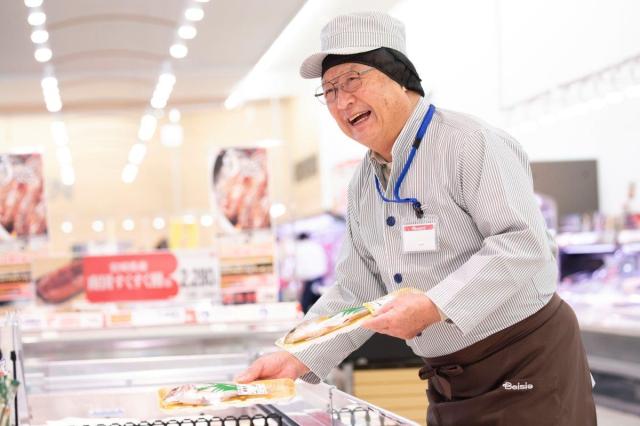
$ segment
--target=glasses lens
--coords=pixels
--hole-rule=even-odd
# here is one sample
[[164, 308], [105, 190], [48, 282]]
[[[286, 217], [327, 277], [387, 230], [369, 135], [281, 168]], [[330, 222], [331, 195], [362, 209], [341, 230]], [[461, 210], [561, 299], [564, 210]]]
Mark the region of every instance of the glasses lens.
[[314, 96], [317, 100], [323, 104], [326, 104], [326, 100], [325, 98], [324, 91], [323, 87], [318, 87], [320, 88], [317, 88], [314, 94]]
[[356, 72], [352, 72], [345, 76], [342, 83], [341, 88], [346, 92], [352, 93], [359, 89], [361, 85], [361, 80], [360, 75]]

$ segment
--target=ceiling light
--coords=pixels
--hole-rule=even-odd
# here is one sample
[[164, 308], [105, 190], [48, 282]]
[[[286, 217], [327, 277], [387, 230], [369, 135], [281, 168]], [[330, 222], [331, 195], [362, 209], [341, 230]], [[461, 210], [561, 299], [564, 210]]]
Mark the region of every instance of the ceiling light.
[[135, 229], [135, 223], [132, 219], [128, 218], [122, 221], [122, 228], [126, 231], [131, 231]]
[[167, 100], [163, 98], [153, 97], [150, 102], [150, 104], [153, 108], [158, 109], [163, 109], [167, 104]]
[[173, 44], [170, 48], [170, 53], [173, 58], [180, 59], [186, 57], [188, 53], [188, 49], [186, 45], [179, 43], [175, 43], [177, 44]]
[[154, 229], [159, 230], [163, 229], [164, 228], [166, 224], [165, 220], [161, 217], [155, 217], [153, 220], [152, 225]]
[[24, 3], [26, 7], [32, 8], [36, 8], [41, 6], [43, 2], [43, 0], [24, 0]]
[[167, 86], [172, 86], [176, 83], [176, 78], [174, 74], [170, 73], [164, 73], [159, 76], [158, 83], [158, 85]]
[[64, 165], [61, 169], [61, 179], [63, 184], [67, 186], [71, 186], [74, 184], [75, 180], [75, 175], [73, 167], [69, 165]]
[[45, 13], [38, 11], [29, 14], [28, 19], [28, 23], [33, 26], [38, 26], [43, 25], [46, 21], [46, 17]]
[[270, 213], [271, 217], [276, 218], [281, 216], [285, 214], [287, 209], [285, 205], [281, 203], [274, 203], [270, 208]]
[[55, 97], [57, 98], [45, 98], [46, 109], [50, 112], [58, 112], [62, 110], [62, 103], [59, 97]]
[[199, 7], [191, 7], [186, 10], [184, 14], [185, 18], [190, 21], [199, 21], [203, 19], [204, 15], [204, 11]]
[[57, 90], [58, 88], [58, 80], [54, 77], [49, 76], [51, 77], [46, 77], [41, 80], [41, 86], [45, 91], [50, 90]]
[[213, 216], [209, 215], [202, 215], [200, 219], [200, 224], [204, 227], [209, 227], [213, 225], [214, 221], [214, 220]]
[[169, 147], [176, 147], [182, 145], [183, 139], [183, 129], [181, 125], [176, 123], [169, 123], [162, 126], [160, 132], [160, 140], [163, 145]]
[[135, 143], [131, 148], [128, 159], [131, 164], [137, 165], [141, 164], [146, 154], [147, 148], [144, 143]]
[[53, 121], [51, 124], [51, 129], [52, 135], [54, 142], [58, 145], [66, 145], [68, 142], [68, 135], [66, 127], [64, 121]]
[[183, 216], [183, 222], [186, 224], [195, 224], [195, 216], [191, 214], [187, 214]]
[[69, 221], [64, 221], [63, 223], [62, 221], [61, 228], [62, 232], [68, 234], [72, 232], [73, 228], [73, 226], [71, 222]]
[[169, 113], [169, 118], [170, 122], [174, 123], [178, 123], [179, 122], [181, 118], [181, 114], [179, 110], [175, 108], [172, 108]]
[[271, 148], [278, 147], [283, 145], [282, 141], [278, 139], [265, 139], [257, 142], [256, 143], [257, 146], [264, 148]]
[[179, 37], [186, 40], [190, 40], [196, 37], [197, 33], [197, 32], [196, 28], [192, 25], [181, 25], [183, 26], [179, 27], [178, 32]]
[[39, 29], [41, 30], [36, 30], [32, 32], [31, 37], [32, 42], [36, 44], [41, 44], [47, 42], [49, 38], [49, 33], [45, 30], [43, 30]]
[[157, 124], [157, 120], [155, 116], [151, 114], [146, 114], [142, 116], [138, 133], [138, 138], [142, 141], [149, 141], [153, 136], [155, 132]]
[[94, 231], [98, 233], [102, 232], [103, 231], [105, 226], [103, 221], [99, 220], [94, 220], [91, 225], [93, 230]]
[[37, 61], [42, 63], [44, 62], [48, 62], [52, 57], [52, 50], [46, 47], [40, 47], [35, 51], [34, 56]]
[[72, 160], [71, 153], [69, 147], [66, 145], [62, 145], [57, 147], [57, 154], [58, 162], [62, 165], [66, 165], [71, 164]]
[[135, 165], [131, 164], [127, 164], [123, 170], [121, 177], [124, 183], [132, 183], [135, 179], [137, 175], [138, 169], [139, 168]]

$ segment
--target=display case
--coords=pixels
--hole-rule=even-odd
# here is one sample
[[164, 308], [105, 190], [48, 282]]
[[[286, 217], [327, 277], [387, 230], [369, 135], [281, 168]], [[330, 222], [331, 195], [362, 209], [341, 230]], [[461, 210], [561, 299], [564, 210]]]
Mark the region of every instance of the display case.
[[243, 353], [200, 357], [165, 357], [143, 360], [116, 360], [81, 362], [55, 362], [30, 373], [28, 379], [28, 420], [21, 423], [36, 425], [48, 424], [63, 425], [109, 424], [144, 425], [265, 425], [413, 425], [418, 424], [341, 391], [325, 383], [313, 385], [300, 381], [296, 382], [296, 395], [292, 400], [271, 404], [260, 404], [248, 407], [230, 408], [213, 412], [195, 411], [189, 415], [176, 416], [162, 411], [158, 403], [157, 390], [162, 385], [190, 382], [219, 381], [228, 380], [247, 365], [248, 359]]

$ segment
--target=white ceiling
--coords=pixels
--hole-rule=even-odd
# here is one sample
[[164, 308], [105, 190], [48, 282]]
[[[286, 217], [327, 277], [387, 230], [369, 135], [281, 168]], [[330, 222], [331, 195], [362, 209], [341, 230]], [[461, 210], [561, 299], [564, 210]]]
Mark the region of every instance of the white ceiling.
[[[49, 44], [53, 52], [51, 64], [58, 81], [65, 112], [89, 112], [146, 109], [161, 69], [169, 64], [178, 79], [169, 102], [170, 106], [220, 104], [256, 64], [305, 4], [305, 0], [246, 0], [241, 2], [216, 0], [202, 4], [205, 19], [195, 24], [199, 33], [195, 39], [186, 41], [190, 53], [184, 59], [172, 59], [168, 49], [176, 38], [176, 31], [183, 19], [182, 13], [194, 0], [44, 0], [42, 8], [47, 16], [46, 27], [50, 35]], [[0, 115], [46, 113], [40, 85], [46, 66], [34, 59], [34, 46], [30, 39], [31, 27], [27, 22], [28, 9], [21, 0], [0, 1]], [[310, 0], [306, 6], [307, 22], [297, 26], [286, 50], [269, 65], [280, 72], [282, 68], [293, 76], [302, 57], [317, 49], [319, 29], [330, 17], [343, 12], [370, 9], [387, 10], [398, 2], [394, 0]]]

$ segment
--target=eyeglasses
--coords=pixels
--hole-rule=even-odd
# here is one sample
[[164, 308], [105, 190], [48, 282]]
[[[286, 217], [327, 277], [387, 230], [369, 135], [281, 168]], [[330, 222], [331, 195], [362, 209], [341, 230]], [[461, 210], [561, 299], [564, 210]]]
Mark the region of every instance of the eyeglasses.
[[354, 71], [356, 70], [349, 71], [339, 76], [340, 82], [334, 79], [334, 82], [326, 82], [316, 90], [315, 97], [323, 104], [331, 104], [337, 99], [338, 91], [341, 90], [347, 93], [353, 93], [359, 89], [362, 85], [362, 76], [375, 68], [372, 67], [362, 71]]

